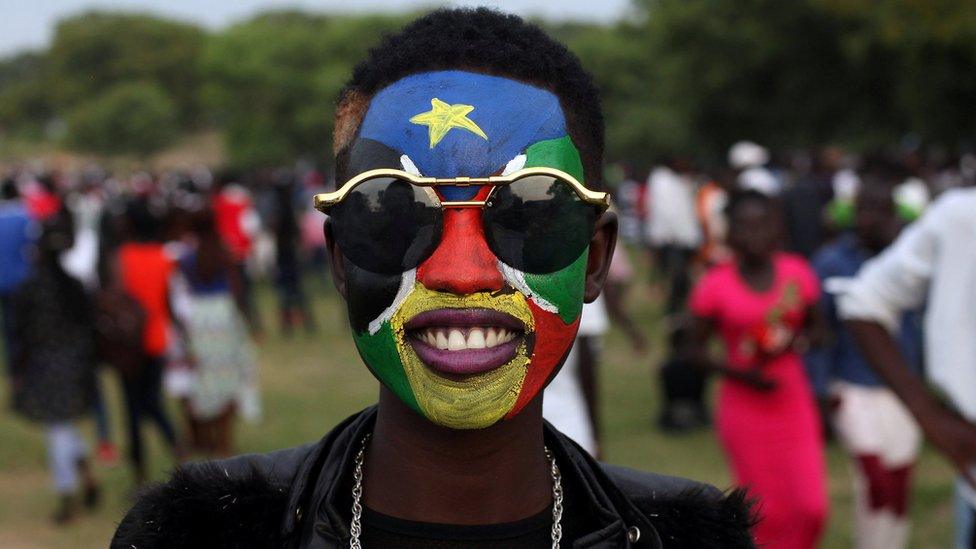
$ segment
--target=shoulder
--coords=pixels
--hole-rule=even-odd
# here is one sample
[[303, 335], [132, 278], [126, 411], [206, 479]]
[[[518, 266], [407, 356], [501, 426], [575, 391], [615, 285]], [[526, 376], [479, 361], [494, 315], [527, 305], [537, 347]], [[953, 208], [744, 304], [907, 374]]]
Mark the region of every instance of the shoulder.
[[602, 469], [622, 493], [644, 513], [655, 527], [665, 547], [753, 547], [751, 529], [756, 521], [752, 504], [743, 490], [723, 492], [710, 485], [682, 478], [634, 470], [613, 465], [601, 464]]
[[735, 279], [732, 263], [725, 263], [710, 268], [696, 283], [689, 298], [689, 308], [693, 315], [704, 317], [712, 317], [718, 314], [728, 299], [730, 294], [729, 290], [735, 287]]
[[941, 222], [953, 225], [959, 222], [973, 222], [973, 212], [976, 208], [976, 188], [964, 188], [946, 191], [936, 201], [932, 203], [920, 219], [921, 223]]
[[818, 278], [810, 262], [802, 256], [791, 253], [782, 252], [777, 254], [775, 259], [777, 267], [786, 276], [790, 278], [800, 279], [802, 281], [817, 281]]
[[280, 523], [286, 510], [290, 487], [301, 465], [316, 446], [310, 444], [265, 454], [249, 454], [225, 460], [190, 464], [176, 469], [168, 481], [154, 485], [143, 491], [119, 525], [111, 544], [112, 548], [197, 547], [272, 547], [281, 545]]

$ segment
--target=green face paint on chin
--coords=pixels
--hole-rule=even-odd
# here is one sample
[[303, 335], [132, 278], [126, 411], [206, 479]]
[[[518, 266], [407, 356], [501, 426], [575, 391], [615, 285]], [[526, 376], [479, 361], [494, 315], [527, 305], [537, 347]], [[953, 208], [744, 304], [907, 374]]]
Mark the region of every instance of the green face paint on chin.
[[368, 332], [354, 333], [354, 341], [364, 362], [374, 375], [378, 379], [392, 391], [405, 403], [419, 413], [423, 413], [419, 406], [405, 373], [401, 359], [399, 355], [391, 323], [388, 319], [382, 323], [379, 330], [373, 335]]

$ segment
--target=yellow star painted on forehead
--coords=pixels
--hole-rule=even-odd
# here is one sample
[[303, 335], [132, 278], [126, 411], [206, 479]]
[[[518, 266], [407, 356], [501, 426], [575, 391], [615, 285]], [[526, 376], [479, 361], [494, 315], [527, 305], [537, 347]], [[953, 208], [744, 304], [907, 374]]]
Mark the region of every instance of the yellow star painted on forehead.
[[409, 119], [411, 123], [428, 126], [429, 130], [429, 148], [434, 148], [446, 135], [452, 128], [459, 128], [467, 130], [487, 140], [487, 136], [481, 128], [473, 121], [467, 115], [473, 111], [474, 107], [470, 105], [458, 104], [451, 105], [434, 97], [431, 101], [432, 110], [418, 114]]

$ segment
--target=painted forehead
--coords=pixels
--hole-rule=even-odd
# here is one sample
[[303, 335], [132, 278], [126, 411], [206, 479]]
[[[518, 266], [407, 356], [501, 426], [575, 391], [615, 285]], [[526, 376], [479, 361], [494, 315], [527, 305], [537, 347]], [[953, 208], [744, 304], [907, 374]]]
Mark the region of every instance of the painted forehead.
[[[437, 71], [408, 76], [380, 91], [372, 100], [359, 132], [359, 141], [354, 148], [372, 149], [370, 156], [396, 157], [398, 165], [404, 154], [422, 175], [438, 177], [483, 177], [499, 172], [515, 158], [528, 152], [533, 145], [548, 143], [563, 151], [562, 157], [549, 155], [546, 165], [563, 169], [580, 178], [578, 154], [567, 134], [566, 123], [558, 98], [550, 92], [527, 84], [504, 78], [462, 71]], [[469, 193], [475, 189], [453, 189], [459, 193]], [[378, 149], [391, 149], [383, 156]]]

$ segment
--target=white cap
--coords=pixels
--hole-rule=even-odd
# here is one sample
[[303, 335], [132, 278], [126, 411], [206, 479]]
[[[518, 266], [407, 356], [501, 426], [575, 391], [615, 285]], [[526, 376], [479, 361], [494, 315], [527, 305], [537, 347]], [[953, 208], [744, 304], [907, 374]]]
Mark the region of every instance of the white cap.
[[731, 146], [728, 153], [728, 162], [730, 166], [736, 169], [741, 170], [754, 167], [759, 167], [764, 165], [770, 160], [770, 155], [767, 149], [751, 141], [740, 141]]

